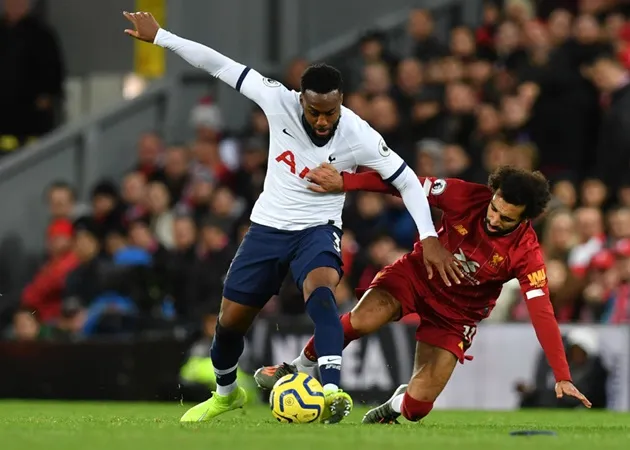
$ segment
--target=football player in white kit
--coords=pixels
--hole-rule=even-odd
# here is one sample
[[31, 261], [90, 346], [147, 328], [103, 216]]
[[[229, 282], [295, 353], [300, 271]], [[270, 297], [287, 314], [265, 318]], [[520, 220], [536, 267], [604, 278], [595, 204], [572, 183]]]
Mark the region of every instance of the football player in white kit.
[[217, 391], [210, 399], [188, 410], [180, 420], [186, 422], [209, 420], [225, 412], [242, 407], [246, 402], [245, 390], [236, 384], [237, 363], [244, 347], [244, 336], [258, 313], [272, 295], [277, 293], [289, 269], [303, 295], [307, 312], [315, 324], [315, 337], [321, 381], [324, 388], [325, 407], [320, 419], [326, 423], [337, 423], [352, 410], [352, 398], [339, 388], [343, 341], [343, 331], [333, 294], [342, 274], [340, 247], [344, 194], [320, 194], [309, 189], [308, 172], [327, 161], [341, 171], [355, 171], [357, 166], [365, 166], [375, 170], [396, 187], [415, 222], [424, 247], [425, 261], [430, 272], [435, 268], [449, 286], [449, 277], [458, 283], [461, 273], [453, 256], [439, 244], [424, 191], [416, 175], [386, 144], [380, 135], [354, 113], [342, 106], [343, 90], [341, 74], [327, 64], [308, 67], [301, 79], [301, 92], [290, 91], [277, 81], [270, 79], [206, 46], [177, 36], [161, 28], [149, 12], [124, 13], [125, 17], [133, 23], [135, 29], [124, 30], [129, 36], [170, 49], [195, 67], [201, 68], [256, 102], [267, 116], [270, 128], [270, 143], [267, 174], [263, 190], [252, 211], [250, 228], [237, 252], [226, 277], [220, 313], [210, 355], [216, 372]]

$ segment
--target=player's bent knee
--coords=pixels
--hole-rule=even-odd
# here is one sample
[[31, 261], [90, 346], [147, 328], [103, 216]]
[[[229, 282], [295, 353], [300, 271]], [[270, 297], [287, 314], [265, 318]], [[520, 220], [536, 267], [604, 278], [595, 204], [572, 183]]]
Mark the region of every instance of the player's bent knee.
[[383, 289], [375, 288], [368, 291], [350, 313], [350, 319], [352, 327], [358, 332], [364, 335], [369, 334], [376, 331], [385, 325], [400, 318], [401, 310], [401, 305], [393, 296]]
[[401, 406], [401, 413], [407, 420], [412, 421], [418, 421], [422, 419], [428, 415], [433, 408], [433, 401], [426, 401], [414, 398], [407, 391], [404, 395], [403, 400]]
[[316, 289], [320, 287], [327, 287], [334, 291], [340, 280], [339, 272], [334, 267], [317, 267], [309, 272], [306, 276], [303, 283], [303, 291], [306, 299], [308, 298], [307, 294], [309, 294]]

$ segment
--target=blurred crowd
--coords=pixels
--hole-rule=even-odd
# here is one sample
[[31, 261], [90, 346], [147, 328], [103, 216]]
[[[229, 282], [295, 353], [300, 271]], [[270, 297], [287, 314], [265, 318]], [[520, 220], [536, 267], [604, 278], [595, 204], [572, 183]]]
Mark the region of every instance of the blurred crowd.
[[[485, 3], [480, 27], [455, 26], [446, 40], [438, 39], [430, 11], [412, 10], [407, 25], [407, 49], [392, 48], [388, 35], [377, 30], [367, 32], [358, 44], [356, 54], [341, 67], [346, 81], [345, 104], [370, 123], [420, 176], [457, 177], [484, 184], [491, 170], [504, 163], [542, 171], [550, 180], [554, 196], [551, 208], [536, 225], [547, 262], [549, 285], [556, 314], [561, 322], [630, 323], [630, 88], [627, 70], [630, 66], [630, 2], [602, 0], [548, 1], [507, 0]], [[48, 336], [69, 337], [179, 327], [212, 335], [220, 302], [223, 280], [233, 256], [249, 225], [249, 213], [262, 188], [265, 175], [269, 130], [265, 115], [254, 106], [247, 128], [238, 133], [225, 129], [219, 108], [210, 97], [201, 99], [189, 117], [196, 134], [190, 143], [166, 143], [156, 131], [147, 131], [137, 139], [137, 166], [131, 167], [120, 184], [104, 179], [94, 187], [86, 205], [77, 201], [73, 188], [61, 179], [46, 191], [51, 220], [47, 231], [48, 259], [24, 291], [12, 324], [6, 328], [8, 335], [22, 340]], [[417, 232], [400, 199], [370, 192], [347, 196], [342, 247], [345, 274], [336, 294], [342, 312], [355, 304], [354, 288], [367, 286], [377, 272], [411, 248]], [[489, 321], [527, 321], [527, 314], [518, 287], [509, 282]], [[262, 314], [304, 314], [303, 300], [289, 277], [279, 295], [271, 300]], [[281, 78], [288, 88], [299, 89], [299, 77], [309, 62], [298, 57]]]
[[0, 6], [0, 158], [11, 153], [55, 128], [61, 122], [63, 97], [63, 87], [66, 71], [63, 57], [55, 31], [43, 19], [37, 8], [37, 3], [29, 0], [4, 0]]

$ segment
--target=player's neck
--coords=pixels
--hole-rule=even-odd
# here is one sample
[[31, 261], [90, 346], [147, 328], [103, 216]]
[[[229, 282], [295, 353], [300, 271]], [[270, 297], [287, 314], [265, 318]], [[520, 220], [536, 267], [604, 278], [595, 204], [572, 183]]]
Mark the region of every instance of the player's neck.
[[301, 119], [303, 127], [307, 134], [311, 140], [316, 146], [321, 147], [325, 146], [333, 137], [336, 131], [339, 121], [335, 124], [332, 131], [328, 136], [324, 137], [318, 136], [306, 120], [304, 114], [302, 114]]

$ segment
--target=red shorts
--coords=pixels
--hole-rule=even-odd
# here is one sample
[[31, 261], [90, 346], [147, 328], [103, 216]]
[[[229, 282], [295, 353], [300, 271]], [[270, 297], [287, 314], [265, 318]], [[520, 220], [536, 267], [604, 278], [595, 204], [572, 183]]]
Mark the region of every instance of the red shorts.
[[454, 319], [445, 317], [437, 312], [430, 304], [440, 300], [429, 296], [418, 271], [417, 264], [410, 255], [406, 254], [392, 264], [384, 268], [375, 276], [368, 289], [377, 287], [385, 290], [401, 303], [402, 309], [402, 318], [411, 314], [417, 313], [420, 319], [415, 340], [444, 349], [454, 354], [462, 364], [466, 358], [465, 353], [472, 343], [476, 329], [476, 323], [472, 320], [467, 320], [463, 318]]

